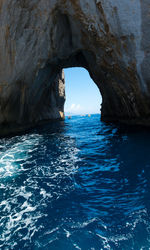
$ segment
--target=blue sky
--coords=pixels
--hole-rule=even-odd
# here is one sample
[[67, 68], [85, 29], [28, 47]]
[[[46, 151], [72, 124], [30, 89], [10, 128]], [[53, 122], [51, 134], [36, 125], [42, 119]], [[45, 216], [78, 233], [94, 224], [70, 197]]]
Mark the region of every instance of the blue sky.
[[98, 89], [96, 85], [90, 77], [88, 71], [83, 68], [71, 68], [63, 70], [65, 71], [66, 92], [66, 96], [65, 111], [74, 114], [85, 114], [90, 113], [88, 114], [96, 113], [100, 113], [100, 105], [102, 100]]

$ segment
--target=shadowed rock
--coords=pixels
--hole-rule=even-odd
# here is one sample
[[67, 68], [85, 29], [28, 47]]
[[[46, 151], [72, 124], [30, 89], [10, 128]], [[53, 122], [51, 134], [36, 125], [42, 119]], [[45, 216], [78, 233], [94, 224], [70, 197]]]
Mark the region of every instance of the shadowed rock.
[[64, 78], [60, 73], [63, 68], [79, 66], [87, 69], [100, 90], [103, 99], [102, 108], [102, 119], [106, 121], [118, 121], [130, 124], [150, 125], [150, 72], [149, 68], [150, 60], [149, 46], [150, 28], [150, 19], [148, 9], [149, 4], [148, 0], [127, 0], [123, 2], [119, 0], [39, 0], [0, 0], [0, 113], [1, 135], [5, 134], [11, 130], [16, 131], [36, 124], [41, 121], [64, 117], [63, 110], [65, 97], [64, 86]]

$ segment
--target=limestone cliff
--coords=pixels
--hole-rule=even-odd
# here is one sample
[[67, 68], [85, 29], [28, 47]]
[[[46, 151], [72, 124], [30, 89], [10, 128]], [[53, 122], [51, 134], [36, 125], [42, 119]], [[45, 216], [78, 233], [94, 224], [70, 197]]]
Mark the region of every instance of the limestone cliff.
[[[150, 60], [150, 31], [149, 0], [127, 0], [123, 1], [117, 0], [8, 0], [0, 0], [0, 124], [10, 127], [14, 123], [16, 127], [29, 126], [43, 120], [54, 118], [58, 118], [63, 110], [63, 97], [61, 96], [61, 101], [56, 101], [58, 91], [53, 87], [56, 77], [63, 68], [77, 66], [85, 67], [88, 71], [100, 90], [103, 98], [102, 111], [102, 119], [109, 121], [120, 121], [135, 124], [150, 125], [150, 72], [149, 68]], [[52, 89], [57, 93], [50, 94]], [[58, 105], [55, 110], [54, 105]]]

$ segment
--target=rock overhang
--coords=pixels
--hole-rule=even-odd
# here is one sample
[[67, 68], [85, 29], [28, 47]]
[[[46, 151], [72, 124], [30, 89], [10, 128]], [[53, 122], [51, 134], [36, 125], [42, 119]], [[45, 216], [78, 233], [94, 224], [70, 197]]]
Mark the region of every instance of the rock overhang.
[[[65, 67], [72, 67], [76, 66], [85, 67], [101, 92], [103, 100], [102, 107], [102, 119], [108, 121], [116, 121], [134, 124], [150, 125], [150, 114], [149, 65], [150, 61], [149, 54], [149, 32], [150, 19], [148, 13], [148, 0], [127, 0], [123, 3], [118, 0], [81, 0], [55, 0], [51, 1], [47, 0], [26, 0], [22, 1], [12, 0], [0, 0], [0, 22], [1, 24], [0, 35], [0, 120], [1, 126], [18, 123], [18, 127], [38, 123], [39, 121], [57, 118], [62, 116], [65, 97], [65, 92], [63, 89], [64, 97], [59, 96], [59, 84], [57, 84], [55, 79], [59, 82], [58, 75], [61, 81], [61, 70]], [[53, 86], [57, 85], [57, 89]]]

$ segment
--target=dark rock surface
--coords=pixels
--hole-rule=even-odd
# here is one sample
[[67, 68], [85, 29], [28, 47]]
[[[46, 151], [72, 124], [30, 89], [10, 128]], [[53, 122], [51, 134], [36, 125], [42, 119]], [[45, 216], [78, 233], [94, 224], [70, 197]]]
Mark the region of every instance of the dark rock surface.
[[150, 125], [150, 72], [149, 68], [150, 60], [150, 28], [149, 4], [148, 0], [127, 0], [123, 2], [119, 0], [21, 0], [0, 0], [0, 115], [1, 133], [3, 136], [3, 129], [10, 128], [17, 131], [18, 129], [30, 126], [44, 120], [48, 120], [63, 117], [63, 108], [65, 96], [64, 85], [61, 81], [59, 82], [58, 76], [63, 68], [68, 67], [80, 66], [87, 69], [100, 90], [103, 98], [102, 111], [102, 119], [106, 121], [118, 121], [130, 124]]

